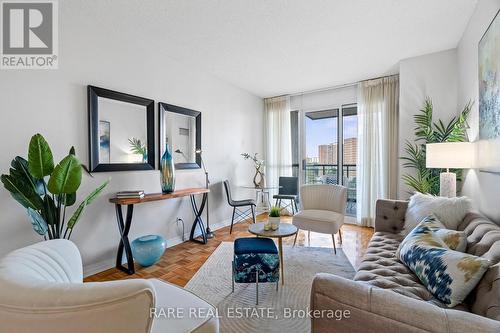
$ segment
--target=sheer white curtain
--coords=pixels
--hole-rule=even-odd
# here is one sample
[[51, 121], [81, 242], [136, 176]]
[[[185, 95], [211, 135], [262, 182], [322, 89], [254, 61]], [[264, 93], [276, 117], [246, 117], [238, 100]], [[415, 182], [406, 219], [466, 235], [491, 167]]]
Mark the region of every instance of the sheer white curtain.
[[358, 163], [357, 192], [357, 219], [359, 224], [365, 226], [373, 226], [375, 217], [375, 207], [377, 199], [389, 198], [396, 199], [397, 191], [398, 167], [398, 133], [399, 101], [399, 76], [392, 76], [361, 82], [358, 86]]
[[289, 96], [279, 96], [281, 97], [268, 98], [264, 100], [265, 106], [265, 123], [266, 153], [265, 157], [266, 163], [266, 177], [268, 186], [274, 186], [278, 185], [280, 176], [292, 176], [292, 170], [291, 135], [290, 110], [290, 100]]

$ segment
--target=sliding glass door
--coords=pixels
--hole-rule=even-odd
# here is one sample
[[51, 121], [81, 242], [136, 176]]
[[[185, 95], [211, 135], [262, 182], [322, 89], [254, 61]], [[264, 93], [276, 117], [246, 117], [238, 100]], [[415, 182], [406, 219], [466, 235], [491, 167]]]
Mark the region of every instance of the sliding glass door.
[[347, 189], [347, 214], [352, 215], [356, 215], [356, 194], [357, 160], [357, 149], [358, 145], [357, 130], [357, 108], [355, 104], [350, 106], [346, 106], [342, 108], [342, 117], [343, 141], [342, 178], [343, 184]]
[[[292, 121], [292, 135], [298, 139], [295, 143], [292, 138], [293, 153], [302, 158], [301, 165], [296, 163], [294, 168], [300, 175], [301, 184], [338, 184], [348, 187], [348, 197], [347, 214], [356, 215], [356, 182], [357, 140], [357, 108], [355, 104], [350, 104], [323, 110], [305, 111], [292, 113], [292, 118], [297, 117], [298, 122], [302, 120], [302, 126], [294, 126]], [[299, 162], [297, 157], [294, 162]]]
[[329, 110], [313, 111], [304, 113], [304, 123], [305, 155], [303, 158], [303, 172], [304, 176], [303, 183], [306, 184], [324, 183], [331, 184], [338, 184], [339, 177], [338, 173], [338, 158], [339, 154], [338, 139], [339, 121], [338, 123], [339, 109], [331, 109]]

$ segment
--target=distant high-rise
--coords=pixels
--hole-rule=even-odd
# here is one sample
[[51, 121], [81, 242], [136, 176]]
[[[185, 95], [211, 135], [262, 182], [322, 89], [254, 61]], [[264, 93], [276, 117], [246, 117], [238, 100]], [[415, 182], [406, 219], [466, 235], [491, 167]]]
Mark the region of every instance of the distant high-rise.
[[337, 144], [332, 143], [328, 144], [319, 145], [318, 148], [319, 164], [337, 164]]
[[[328, 144], [319, 145], [318, 148], [319, 164], [337, 164], [337, 154], [338, 152], [337, 147], [337, 143], [332, 143]], [[348, 138], [344, 140], [343, 150], [344, 162], [343, 160], [344, 165], [356, 165], [357, 157], [357, 138]]]
[[343, 150], [344, 162], [343, 160], [344, 165], [356, 165], [357, 163], [357, 138], [348, 138], [344, 140]]

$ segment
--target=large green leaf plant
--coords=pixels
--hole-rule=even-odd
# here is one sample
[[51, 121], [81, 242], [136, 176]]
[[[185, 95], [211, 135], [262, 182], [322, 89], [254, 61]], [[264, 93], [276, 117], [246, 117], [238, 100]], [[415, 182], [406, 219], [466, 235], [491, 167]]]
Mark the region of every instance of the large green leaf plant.
[[[436, 195], [439, 194], [439, 176], [443, 169], [428, 169], [426, 166], [426, 144], [431, 143], [454, 142], [460, 142], [467, 141], [467, 133], [468, 125], [467, 120], [471, 110], [472, 102], [467, 103], [458, 116], [454, 117], [446, 124], [441, 120], [433, 122], [433, 105], [431, 99], [427, 98], [422, 109], [413, 117], [415, 122], [414, 135], [415, 133], [415, 142], [406, 141], [405, 150], [407, 156], [401, 157], [404, 162], [403, 166], [409, 169], [413, 169], [415, 173], [407, 173], [402, 175], [402, 179], [407, 186], [414, 191]], [[457, 180], [461, 180], [461, 170], [453, 170], [457, 175]]]
[[75, 155], [75, 150], [72, 146], [67, 156], [54, 166], [53, 155], [49, 145], [41, 134], [36, 134], [30, 140], [28, 152], [28, 160], [18, 156], [12, 160], [9, 174], [1, 174], [1, 181], [5, 187], [16, 201], [26, 208], [33, 227], [34, 231], [46, 239], [56, 239], [61, 238], [70, 239], [72, 232], [87, 206], [100, 194], [107, 185], [109, 180], [105, 182], [93, 191], [80, 203], [66, 222], [67, 215], [67, 208], [76, 205], [77, 192], [81, 184], [83, 167]]

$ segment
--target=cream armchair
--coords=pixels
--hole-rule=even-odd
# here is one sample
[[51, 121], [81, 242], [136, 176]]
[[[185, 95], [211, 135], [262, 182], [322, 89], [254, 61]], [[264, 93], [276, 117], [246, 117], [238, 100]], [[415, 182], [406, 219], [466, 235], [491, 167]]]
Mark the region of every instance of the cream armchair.
[[[343, 225], [347, 201], [347, 189], [339, 185], [322, 185], [317, 184], [313, 185], [305, 185], [300, 188], [300, 199], [302, 210], [293, 216], [292, 223], [300, 229], [305, 230], [311, 231], [328, 234], [332, 234], [333, 247], [336, 255], [336, 249], [334, 235], [339, 232], [339, 241], [342, 242], [342, 238], [340, 230], [341, 226]], [[297, 234], [294, 243], [295, 244], [297, 238]]]
[[[138, 333], [195, 332], [210, 333], [219, 331], [215, 308], [193, 294], [179, 287], [154, 279], [135, 279], [107, 282], [83, 283], [82, 261], [78, 249], [72, 242], [65, 240], [52, 240], [35, 244], [15, 251], [9, 254], [0, 261], [0, 332], [33, 333], [61, 333], [65, 332], [78, 333]], [[156, 311], [157, 316], [150, 315]]]

